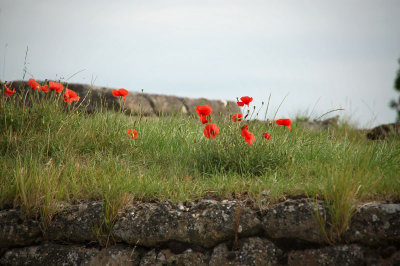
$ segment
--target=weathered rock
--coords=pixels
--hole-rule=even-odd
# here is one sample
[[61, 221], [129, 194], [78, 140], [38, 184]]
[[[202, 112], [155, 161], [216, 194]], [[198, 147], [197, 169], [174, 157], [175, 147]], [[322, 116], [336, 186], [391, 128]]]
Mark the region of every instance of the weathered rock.
[[213, 109], [212, 116], [217, 116], [223, 114], [228, 115], [236, 113], [240, 113], [240, 109], [235, 102], [230, 101], [214, 100], [209, 100], [204, 98], [196, 99], [188, 98], [184, 97], [186, 98], [182, 98], [182, 100], [187, 108], [189, 113], [192, 114], [196, 114], [195, 108], [199, 105], [209, 105]]
[[267, 236], [274, 239], [284, 238], [289, 239], [294, 239], [317, 243], [325, 243], [325, 239], [321, 231], [321, 227], [316, 218], [317, 210], [322, 218], [325, 216], [326, 212], [324, 208], [321, 204], [321, 202], [316, 203], [305, 200], [289, 200], [273, 206], [269, 209], [265, 211], [262, 222], [264, 230]]
[[275, 265], [279, 264], [279, 260], [283, 253], [281, 250], [268, 240], [257, 237], [252, 237], [248, 238], [242, 239], [239, 242], [238, 249], [233, 250], [231, 251], [226, 243], [223, 243], [214, 248], [209, 265], [213, 265], [217, 266], [224, 265]]
[[398, 204], [371, 203], [363, 206], [354, 214], [349, 228], [344, 235], [344, 240], [348, 242], [353, 242], [360, 243], [371, 246], [382, 246], [390, 244], [400, 244], [400, 205]]
[[158, 115], [168, 115], [181, 113], [185, 114], [189, 112], [188, 111], [186, 107], [180, 98], [173, 96], [161, 95], [151, 94], [147, 94], [145, 97], [150, 101], [154, 109], [155, 114]]
[[364, 254], [365, 250], [361, 247], [356, 245], [343, 245], [341, 246], [332, 246], [319, 249], [313, 249], [293, 251], [290, 252], [288, 258], [288, 265], [302, 265], [306, 266], [333, 265], [339, 265], [343, 266], [350, 265], [365, 265], [365, 259]]
[[40, 226], [40, 221], [21, 216], [21, 211], [14, 209], [0, 211], [0, 248], [6, 247], [4, 248], [19, 246], [25, 246], [30, 245], [36, 243], [40, 241], [42, 237]]
[[96, 248], [86, 248], [82, 246], [60, 245], [50, 243], [42, 245], [11, 249], [7, 251], [0, 260], [0, 265], [88, 265], [90, 262], [99, 252]]
[[368, 139], [374, 140], [385, 139], [392, 136], [399, 137], [400, 137], [400, 122], [396, 123], [386, 124], [380, 125], [370, 130], [366, 135]]
[[395, 265], [400, 265], [400, 251], [397, 251], [389, 257], [387, 258], [381, 259], [376, 265], [388, 266]]
[[125, 246], [120, 245], [111, 246], [103, 249], [91, 260], [89, 264], [90, 266], [107, 265], [118, 265], [122, 266], [139, 265], [141, 258], [144, 253], [144, 250], [140, 248], [134, 247], [133, 248]]
[[148, 99], [145, 94], [134, 92], [130, 92], [126, 98], [126, 100], [124, 108], [133, 114], [141, 114], [145, 116], [151, 116], [155, 115], [152, 105]]
[[[145, 203], [138, 205], [131, 206], [123, 213], [116, 223], [113, 229], [113, 233], [116, 238], [127, 243], [143, 245], [149, 247], [172, 240], [188, 243], [208, 248], [213, 247], [217, 244], [226, 240], [234, 238], [235, 232], [236, 202], [227, 200], [220, 202], [212, 200], [202, 200], [197, 203], [191, 203], [188, 207], [181, 204], [175, 205], [167, 202], [157, 203]], [[259, 232], [261, 223], [254, 210], [247, 207], [241, 206], [241, 211], [240, 222], [238, 230], [239, 235], [250, 235]]]
[[[124, 109], [127, 113], [138, 114], [140, 113], [146, 116], [158, 115], [162, 114], [167, 115], [179, 113], [186, 114], [196, 114], [195, 109], [197, 105], [209, 104], [213, 109], [213, 115], [236, 113], [240, 111], [239, 107], [233, 102], [229, 102], [216, 100], [199, 99], [183, 98], [174, 96], [140, 93], [136, 91], [130, 91], [125, 101], [122, 102]], [[68, 84], [68, 88], [75, 91], [81, 98], [78, 103], [90, 113], [101, 108], [120, 110], [120, 101], [119, 97], [114, 97], [112, 93], [113, 89], [84, 84], [71, 83]], [[28, 82], [24, 81], [13, 81], [13, 88], [16, 88], [16, 92], [19, 93], [24, 88], [28, 87]], [[228, 103], [230, 107], [229, 113], [226, 107]], [[40, 84], [44, 84], [44, 82], [39, 82]]]
[[141, 260], [140, 265], [157, 265], [161, 266], [168, 265], [186, 265], [190, 266], [201, 265], [207, 265], [209, 260], [209, 254], [204, 254], [200, 252], [196, 252], [191, 249], [186, 249], [183, 253], [179, 254], [175, 254], [168, 249], [165, 249], [158, 252], [154, 249], [153, 249], [147, 253], [143, 256]]
[[66, 205], [54, 215], [52, 220], [49, 224], [46, 231], [46, 237], [50, 240], [57, 240], [82, 243], [97, 240], [95, 229], [100, 227], [103, 217], [102, 202], [84, 202], [77, 205]]
[[337, 116], [323, 120], [319, 120], [307, 121], [299, 122], [300, 125], [307, 129], [315, 131], [317, 130], [326, 129], [332, 127], [337, 127], [338, 125], [339, 114]]

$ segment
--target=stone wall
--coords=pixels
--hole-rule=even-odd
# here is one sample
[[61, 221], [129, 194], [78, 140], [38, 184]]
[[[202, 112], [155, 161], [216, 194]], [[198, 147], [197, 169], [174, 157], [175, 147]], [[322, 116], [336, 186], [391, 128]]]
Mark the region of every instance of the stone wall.
[[264, 209], [254, 207], [251, 203], [231, 200], [203, 200], [174, 204], [166, 201], [157, 203], [143, 202], [132, 203], [119, 212], [112, 229], [104, 234], [112, 244], [105, 247], [98, 245], [99, 235], [95, 229], [100, 228], [103, 220], [102, 202], [83, 202], [79, 204], [61, 204], [45, 230], [39, 220], [24, 217], [22, 212], [17, 209], [0, 210], [0, 265], [169, 265], [368, 265], [400, 265], [400, 204], [374, 203], [360, 205], [353, 217], [351, 224], [338, 242], [334, 244], [328, 243], [316, 218], [317, 212], [321, 217], [329, 216], [326, 206], [321, 202], [311, 202], [306, 199], [298, 200], [287, 200]]
[[[213, 109], [213, 115], [227, 115], [240, 112], [240, 110], [236, 103], [231, 101], [213, 100], [205, 99], [203, 98], [197, 99], [182, 97], [143, 93], [134, 91], [129, 93], [124, 103], [124, 109], [129, 113], [137, 114], [141, 113], [146, 116], [162, 115], [168, 115], [180, 113], [183, 114], [196, 114], [195, 109], [197, 105], [202, 105], [209, 104]], [[119, 97], [114, 97], [112, 94], [112, 89], [103, 87], [93, 86], [85, 84], [80, 84], [73, 83], [68, 84], [68, 88], [75, 91], [82, 99], [77, 103], [79, 104], [83, 101], [82, 105], [88, 112], [92, 112], [100, 108], [105, 108], [119, 110], [120, 108], [120, 104]], [[12, 87], [16, 88], [17, 94], [22, 88], [27, 87], [27, 81], [14, 81]]]

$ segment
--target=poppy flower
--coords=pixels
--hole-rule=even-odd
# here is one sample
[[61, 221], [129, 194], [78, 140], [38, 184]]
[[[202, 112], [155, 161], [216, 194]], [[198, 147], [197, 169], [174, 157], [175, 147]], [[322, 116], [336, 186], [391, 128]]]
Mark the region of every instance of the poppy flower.
[[215, 124], [210, 124], [212, 123], [208, 124], [207, 124], [204, 129], [204, 133], [205, 137], [209, 138], [212, 137], [213, 139], [217, 136], [218, 136], [219, 133], [219, 129], [217, 125]]
[[6, 97], [11, 97], [15, 92], [15, 88], [13, 91], [8, 88], [6, 84], [4, 84], [5, 89], [6, 87], [5, 94], [8, 96]]
[[72, 90], [66, 89], [64, 96], [64, 101], [71, 105], [72, 102], [75, 101], [79, 101], [80, 97], [78, 97], [76, 92]]
[[249, 105], [249, 103], [252, 102], [253, 98], [248, 96], [244, 96], [239, 99], [242, 100], [237, 102], [238, 106], [242, 107], [246, 104], [248, 107]]
[[118, 97], [123, 97], [124, 102], [126, 99], [126, 97], [129, 93], [126, 89], [122, 88], [118, 90], [114, 89], [112, 92], [113, 96]]
[[267, 132], [266, 132], [264, 133], [263, 134], [264, 138], [268, 140], [271, 139], [271, 135]]
[[41, 90], [45, 92], [46, 93], [50, 92], [49, 91], [49, 89], [48, 85], [44, 85], [46, 86], [41, 86]]
[[238, 106], [243, 107], [244, 106], [244, 102], [241, 102], [239, 101], [237, 102]]
[[212, 109], [209, 105], [198, 105], [195, 110], [200, 117], [202, 124], [206, 124], [207, 122], [211, 122], [212, 120], [212, 118], [210, 116], [213, 110]]
[[291, 126], [290, 126], [292, 122], [290, 119], [278, 119], [277, 121], [276, 119], [276, 124], [278, 125], [282, 125], [287, 126], [289, 130], [291, 130]]
[[50, 81], [49, 84], [49, 88], [50, 90], [54, 90], [58, 93], [61, 93], [63, 90], [64, 89], [62, 84], [60, 83]]
[[235, 122], [242, 121], [243, 115], [240, 113], [238, 113], [232, 116], [233, 122]]
[[241, 128], [241, 136], [244, 137], [246, 142], [250, 145], [252, 145], [252, 141], [255, 141], [255, 137], [254, 136], [251, 132], [248, 131], [248, 125], [246, 125]]
[[37, 82], [32, 78], [30, 80], [29, 78], [28, 85], [34, 90], [39, 90], [41, 87], [39, 83]]
[[134, 139], [137, 139], [139, 136], [136, 130], [130, 129], [127, 130], [127, 135], [131, 136], [133, 140]]

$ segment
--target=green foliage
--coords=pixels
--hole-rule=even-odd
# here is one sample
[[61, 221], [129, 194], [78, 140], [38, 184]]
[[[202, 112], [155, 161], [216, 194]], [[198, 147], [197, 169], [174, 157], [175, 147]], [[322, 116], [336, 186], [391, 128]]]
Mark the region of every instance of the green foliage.
[[[400, 123], [400, 94], [396, 103], [396, 100], [392, 100], [390, 104], [391, 107], [397, 111], [397, 121], [399, 121]], [[394, 89], [400, 93], [400, 67], [399, 70], [397, 72], [396, 77], [394, 83]], [[400, 66], [400, 58], [398, 61], [398, 62]]]

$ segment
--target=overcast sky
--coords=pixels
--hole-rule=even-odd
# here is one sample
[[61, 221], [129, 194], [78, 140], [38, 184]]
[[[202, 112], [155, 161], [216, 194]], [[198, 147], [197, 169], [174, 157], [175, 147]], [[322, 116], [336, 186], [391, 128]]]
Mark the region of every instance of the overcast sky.
[[29, 74], [24, 78], [49, 79], [67, 78], [80, 70], [84, 70], [70, 79], [69, 82], [90, 83], [94, 80], [95, 85], [161, 94], [231, 100], [244, 95], [253, 96], [257, 107], [271, 95], [271, 108], [274, 112], [284, 97], [288, 95], [278, 112], [278, 117], [294, 117], [299, 113], [315, 118], [333, 109], [346, 108], [340, 114], [358, 122], [360, 127], [370, 127], [382, 123], [395, 122], [395, 112], [387, 106], [397, 95], [393, 88], [396, 71], [399, 67], [397, 60], [400, 56], [400, 1], [391, 0], [324, 1], [320, 0], [238, 1], [206, 1], [174, 0], [118, 1], [0, 0], [0, 80], [22, 79], [25, 53], [28, 45], [27, 67]]

